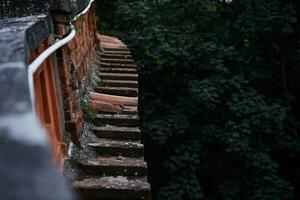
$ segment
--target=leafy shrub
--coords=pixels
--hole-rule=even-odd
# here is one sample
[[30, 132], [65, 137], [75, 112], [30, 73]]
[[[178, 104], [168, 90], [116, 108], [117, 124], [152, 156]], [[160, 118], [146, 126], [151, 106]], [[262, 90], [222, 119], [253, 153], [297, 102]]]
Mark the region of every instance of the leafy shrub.
[[89, 107], [87, 103], [87, 102], [82, 100], [80, 103], [82, 110], [84, 115], [83, 116], [85, 121], [90, 122], [92, 122], [96, 117], [97, 112]]
[[139, 66], [140, 80], [140, 97], [144, 139], [146, 147], [146, 158], [149, 164], [149, 174], [152, 185], [154, 199], [164, 199], [176, 200], [183, 199], [268, 200], [300, 199], [300, 177], [299, 170], [300, 146], [298, 134], [299, 128], [299, 90], [300, 38], [300, 2], [287, 0], [260, 1], [244, 0], [222, 1], [218, 0], [172, 1], [163, 0], [157, 1], [129, 1], [119, 0], [113, 2], [99, 1], [98, 10], [108, 9], [104, 13], [98, 12], [99, 23], [104, 33], [115, 35], [122, 38], [130, 47]]

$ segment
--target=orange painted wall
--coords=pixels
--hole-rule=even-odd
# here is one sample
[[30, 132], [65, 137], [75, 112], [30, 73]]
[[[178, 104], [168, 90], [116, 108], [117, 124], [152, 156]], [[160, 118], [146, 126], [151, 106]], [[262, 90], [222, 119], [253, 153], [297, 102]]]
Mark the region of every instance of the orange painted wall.
[[[54, 160], [57, 165], [61, 165], [61, 163], [67, 152], [67, 148], [62, 139], [62, 135], [61, 122], [59, 114], [59, 109], [57, 99], [57, 93], [55, 84], [53, 71], [54, 67], [50, 56], [38, 69], [35, 73], [34, 76], [35, 101], [36, 110], [40, 119], [42, 125], [46, 131], [48, 137]], [[31, 54], [30, 58], [31, 62], [36, 57], [48, 47], [47, 41], [45, 41]]]

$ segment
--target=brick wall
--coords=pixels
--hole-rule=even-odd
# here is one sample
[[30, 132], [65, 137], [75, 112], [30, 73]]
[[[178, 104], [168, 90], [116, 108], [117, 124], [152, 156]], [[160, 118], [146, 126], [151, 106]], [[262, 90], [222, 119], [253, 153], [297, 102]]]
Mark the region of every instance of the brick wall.
[[[52, 55], [53, 65], [47, 67], [54, 68], [55, 77], [55, 86], [57, 91], [59, 110], [64, 142], [69, 142], [70, 139], [74, 144], [79, 145], [79, 139], [83, 131], [83, 113], [80, 104], [82, 98], [87, 90], [87, 86], [90, 84], [91, 76], [93, 70], [92, 66], [95, 58], [95, 52], [99, 43], [96, 34], [97, 33], [95, 11], [94, 5], [93, 4], [88, 12], [73, 23], [77, 32], [75, 38]], [[53, 35], [40, 45], [35, 51], [31, 53], [30, 62], [38, 56], [37, 50], [43, 48], [44, 50], [45, 43], [49, 44], [49, 41], [53, 41], [52, 36], [62, 38], [70, 31], [68, 15], [56, 13], [51, 13], [54, 27], [54, 31]], [[65, 155], [66, 150], [64, 150]]]
[[[71, 135], [71, 139], [74, 144], [79, 145], [79, 139], [83, 129], [83, 113], [80, 104], [80, 100], [89, 84], [92, 71], [92, 66], [97, 46], [96, 27], [95, 9], [93, 5], [86, 14], [82, 16], [74, 23], [77, 33], [74, 39], [61, 49], [56, 52], [62, 96], [66, 131]], [[56, 14], [52, 16], [54, 23], [55, 34], [62, 37], [68, 32], [68, 20], [67, 16]]]

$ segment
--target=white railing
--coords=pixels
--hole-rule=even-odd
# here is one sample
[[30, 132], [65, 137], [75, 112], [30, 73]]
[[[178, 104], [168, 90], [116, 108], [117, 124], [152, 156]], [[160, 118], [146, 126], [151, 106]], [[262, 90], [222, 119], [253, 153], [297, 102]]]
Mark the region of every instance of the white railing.
[[51, 46], [44, 51], [29, 65], [28, 72], [28, 77], [29, 85], [30, 95], [32, 106], [32, 108], [35, 114], [35, 100], [34, 81], [34, 74], [42, 63], [52, 54], [58, 49], [65, 45], [66, 44], [74, 38], [76, 34], [76, 31], [72, 23], [73, 22], [77, 20], [81, 16], [87, 13], [91, 6], [94, 1], [95, 0], [90, 0], [90, 1], [87, 7], [80, 13], [73, 18], [70, 23], [71, 30], [70, 32], [65, 38], [58, 40]]

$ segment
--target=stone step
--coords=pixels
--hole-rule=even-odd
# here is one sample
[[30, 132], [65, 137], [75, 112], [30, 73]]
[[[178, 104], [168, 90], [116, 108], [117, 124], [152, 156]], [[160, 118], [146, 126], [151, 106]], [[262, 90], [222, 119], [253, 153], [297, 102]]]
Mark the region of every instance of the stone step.
[[121, 113], [123, 114], [130, 115], [138, 115], [138, 110], [137, 106], [124, 106]]
[[80, 167], [83, 171], [85, 174], [90, 175], [111, 176], [147, 176], [147, 165], [145, 161], [141, 158], [133, 158], [123, 157], [119, 156], [121, 157], [103, 157], [95, 158], [80, 162]]
[[117, 87], [121, 87], [136, 88], [134, 89], [138, 88], [138, 82], [136, 81], [119, 80], [112, 80], [102, 79], [101, 81], [101, 85], [102, 84], [105, 86]]
[[73, 188], [79, 192], [81, 199], [87, 200], [88, 199], [93, 200], [97, 199], [110, 200], [151, 200], [150, 188], [150, 184], [148, 183], [146, 178], [128, 177], [118, 176], [112, 177], [114, 176], [104, 176], [102, 177], [88, 177], [80, 181], [77, 181], [72, 184]]
[[103, 79], [110, 80], [123, 80], [136, 81], [138, 80], [138, 76], [137, 74], [133, 74], [117, 73], [100, 73], [99, 75], [100, 79], [105, 80]]
[[126, 55], [122, 54], [116, 54], [106, 53], [102, 53], [98, 56], [100, 56], [100, 58], [109, 59], [132, 59], [132, 56], [129, 54], [124, 54]]
[[121, 68], [132, 69], [136, 69], [137, 67], [137, 65], [135, 64], [128, 64], [112, 63], [105, 63], [100, 61], [100, 68], [104, 67], [107, 68], [107, 67], [110, 68]]
[[121, 40], [117, 38], [112, 36], [102, 35], [97, 33], [96, 35], [97, 37], [101, 42], [102, 43], [107, 43], [120, 44], [124, 44]]
[[98, 138], [114, 139], [121, 140], [140, 140], [141, 138], [141, 132], [139, 128], [137, 127], [122, 127], [110, 126], [107, 126], [103, 127], [99, 127], [93, 128], [93, 131]]
[[113, 68], [105, 67], [101, 67], [99, 71], [103, 73], [119, 73], [132, 74], [136, 74], [138, 73], [136, 69], [124, 68]]
[[129, 51], [128, 47], [125, 46], [121, 47], [107, 47], [103, 46], [104, 51], [109, 52], [114, 51], [118, 51], [116, 52], [121, 51]]
[[123, 105], [127, 107], [128, 105], [129, 107], [133, 106], [137, 107], [138, 103], [138, 97], [127, 97], [114, 95], [110, 95], [101, 93], [93, 92], [89, 92], [89, 96], [91, 100], [105, 102], [110, 103], [116, 105]]
[[116, 114], [97, 114], [95, 119], [94, 120], [94, 124], [98, 126], [100, 126], [109, 125], [122, 127], [126, 126], [131, 127], [138, 127], [139, 125], [139, 119], [138, 115], [134, 115]]
[[[138, 115], [138, 110], [136, 106], [126, 106], [120, 105], [122, 106], [115, 105], [117, 106], [116, 108], [121, 110], [121, 112], [117, 114], [132, 115]], [[105, 111], [101, 110], [101, 111], [98, 110], [97, 112], [100, 114], [114, 114], [118, 111], [116, 110], [111, 110]], [[95, 101], [91, 101], [91, 102], [96, 103]], [[96, 110], [98, 109], [93, 109]]]
[[99, 53], [110, 54], [127, 55], [131, 55], [130, 49], [129, 51], [128, 49], [126, 50], [120, 51], [122, 50], [118, 51], [106, 51], [104, 50]]
[[134, 60], [132, 59], [114, 59], [100, 58], [101, 62], [107, 63], [122, 64], [134, 64]]
[[122, 42], [115, 42], [117, 41], [113, 42], [103, 41], [104, 42], [100, 42], [100, 46], [103, 48], [104, 48], [111, 49], [109, 48], [116, 49], [128, 49], [127, 45]]
[[110, 95], [114, 95], [130, 97], [137, 97], [138, 95], [138, 89], [133, 88], [121, 87], [98, 87], [94, 89], [97, 92], [106, 94]]
[[139, 157], [143, 157], [144, 155], [144, 145], [138, 142], [132, 141], [120, 141], [116, 140], [98, 139], [100, 140], [94, 143], [88, 143], [89, 147], [93, 148], [99, 155], [104, 156], [120, 156]]

